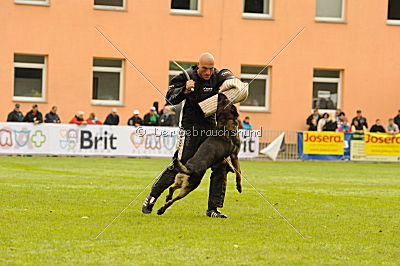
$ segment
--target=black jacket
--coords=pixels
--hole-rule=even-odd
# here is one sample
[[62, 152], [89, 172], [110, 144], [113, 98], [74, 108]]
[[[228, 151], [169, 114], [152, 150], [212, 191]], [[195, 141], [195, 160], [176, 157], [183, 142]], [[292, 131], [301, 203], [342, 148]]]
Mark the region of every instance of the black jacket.
[[35, 115], [32, 110], [28, 112], [25, 116], [23, 120], [23, 122], [34, 122], [38, 120], [40, 122], [38, 123], [43, 123], [43, 119], [42, 114], [41, 112], [37, 111]]
[[175, 77], [170, 81], [170, 85], [166, 97], [167, 104], [171, 104], [175, 105], [180, 103], [185, 100], [182, 112], [183, 112], [181, 124], [180, 126], [184, 128], [206, 128], [204, 129], [214, 128], [216, 124], [215, 115], [205, 117], [198, 103], [218, 93], [219, 88], [226, 79], [234, 78], [233, 74], [228, 70], [226, 69], [219, 71], [214, 68], [214, 73], [209, 80], [203, 80], [197, 73], [198, 66], [193, 66], [186, 70], [193, 81], [195, 81], [195, 86], [194, 91], [188, 94], [183, 93], [186, 87], [186, 83], [187, 79], [183, 73]]
[[367, 128], [368, 128], [368, 126], [367, 121], [365, 117], [361, 117], [359, 120], [358, 117], [354, 117], [352, 120], [352, 125], [354, 125], [354, 121], [357, 120], [358, 120], [359, 125], [364, 126]]
[[160, 116], [159, 121], [160, 126], [174, 126], [174, 120], [175, 114], [171, 113], [167, 113], [166, 115], [165, 113]]
[[373, 125], [370, 130], [370, 132], [383, 133], [387, 132], [386, 131], [385, 128], [381, 125], [377, 126], [379, 125]]
[[128, 121], [127, 125], [128, 124], [130, 126], [135, 126], [137, 124], [142, 125], [143, 123], [142, 119], [139, 117], [132, 116]]
[[104, 123], [104, 125], [118, 125], [119, 123], [119, 117], [120, 116], [116, 115], [115, 116], [110, 113], [107, 117]]
[[312, 114], [307, 118], [306, 123], [309, 127], [308, 131], [317, 131], [317, 128], [318, 122], [321, 117], [320, 114], [318, 117], [315, 125], [312, 123], [314, 118], [314, 115]]
[[150, 121], [151, 114], [149, 113], [147, 113], [144, 117], [143, 121], [143, 125], [146, 126], [158, 126], [159, 124], [159, 116], [156, 114], [157, 119], [156, 122], [154, 122]]
[[50, 112], [46, 114], [45, 117], [45, 123], [56, 123], [53, 121], [60, 121], [60, 116], [59, 118], [58, 114], [51, 112]]
[[21, 111], [19, 111], [13, 110], [13, 111], [9, 113], [7, 118], [7, 122], [22, 122], [24, 118], [24, 117]]
[[400, 129], [400, 115], [396, 115], [398, 116], [394, 117], [394, 123], [398, 125]]

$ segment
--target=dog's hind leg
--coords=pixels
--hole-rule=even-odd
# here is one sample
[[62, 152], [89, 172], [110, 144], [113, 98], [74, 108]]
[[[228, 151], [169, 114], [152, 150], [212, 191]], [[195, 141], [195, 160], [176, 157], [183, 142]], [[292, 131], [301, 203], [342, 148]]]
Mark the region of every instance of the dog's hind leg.
[[178, 195], [174, 198], [165, 203], [157, 212], [158, 215], [162, 215], [174, 202], [181, 199], [187, 195], [192, 190], [189, 186], [189, 183], [188, 178], [189, 180], [189, 175], [182, 174], [178, 174], [182, 176], [179, 177], [182, 182], [181, 186], [181, 190]]

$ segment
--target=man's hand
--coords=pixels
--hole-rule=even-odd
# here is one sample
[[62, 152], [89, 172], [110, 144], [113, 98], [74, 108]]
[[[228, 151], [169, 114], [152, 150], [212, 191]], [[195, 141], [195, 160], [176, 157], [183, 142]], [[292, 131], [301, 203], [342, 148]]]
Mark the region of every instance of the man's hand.
[[190, 92], [194, 91], [195, 83], [193, 80], [188, 80], [186, 83], [186, 88], [183, 93], [186, 94], [190, 93]]

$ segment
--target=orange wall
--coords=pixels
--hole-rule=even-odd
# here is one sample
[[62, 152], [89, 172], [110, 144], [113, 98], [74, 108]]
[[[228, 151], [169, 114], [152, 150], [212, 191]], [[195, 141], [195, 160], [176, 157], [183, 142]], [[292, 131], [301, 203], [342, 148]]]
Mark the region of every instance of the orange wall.
[[[242, 19], [242, 0], [202, 0], [202, 16], [170, 15], [170, 1], [150, 0], [127, 1], [127, 11], [113, 11], [95, 10], [91, 1], [72, 0], [68, 1], [52, 1], [49, 7], [16, 4], [11, 1], [0, 1], [0, 89], [1, 95], [0, 116], [5, 119], [7, 114], [13, 107], [13, 53], [41, 54], [48, 55], [47, 77], [47, 102], [38, 104], [42, 112], [46, 114], [52, 105], [57, 105], [63, 122], [68, 122], [77, 110], [88, 112], [94, 111], [102, 121], [110, 111], [111, 106], [91, 106], [92, 82], [92, 57], [122, 58], [93, 28], [99, 25], [111, 38], [148, 76], [165, 94], [167, 89], [169, 60], [196, 61], [199, 54], [207, 50], [215, 55], [217, 68], [230, 68], [235, 74], [240, 75], [240, 64], [265, 65], [285, 43], [302, 27], [307, 28], [271, 65], [270, 112], [256, 113], [243, 111], [241, 115], [249, 115], [254, 126], [269, 129], [305, 130], [305, 119], [311, 112], [313, 68], [343, 69], [342, 108], [351, 119], [357, 109], [361, 109], [371, 125], [377, 117], [384, 120], [395, 115], [400, 107], [400, 60], [400, 33], [400, 26], [386, 26], [387, 0], [346, 1], [346, 23], [331, 23], [315, 22], [315, 0], [275, 0], [273, 4], [273, 20]], [[125, 79], [124, 106], [118, 107], [122, 125], [126, 123], [133, 109], [139, 109], [143, 116], [154, 100], [164, 104], [164, 98], [144, 80], [131, 65], [126, 64]], [[22, 103], [22, 112], [28, 111], [33, 103]]]

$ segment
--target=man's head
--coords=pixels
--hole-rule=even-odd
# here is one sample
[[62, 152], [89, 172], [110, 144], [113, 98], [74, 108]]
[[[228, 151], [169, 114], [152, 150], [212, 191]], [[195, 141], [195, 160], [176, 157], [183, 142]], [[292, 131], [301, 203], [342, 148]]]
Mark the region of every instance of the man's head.
[[377, 119], [376, 121], [376, 125], [379, 126], [381, 125], [381, 123], [380, 119]]
[[314, 109], [313, 111], [313, 115], [317, 116], [318, 114], [319, 116], [319, 112], [318, 109]]
[[395, 119], [391, 118], [387, 121], [390, 123], [388, 124], [392, 126], [394, 124], [394, 120]]
[[356, 113], [357, 117], [360, 118], [362, 117], [362, 111], [361, 110], [357, 110]]
[[134, 116], [137, 117], [138, 117], [140, 113], [139, 110], [138, 111], [137, 109], [133, 111]]
[[116, 108], [112, 108], [111, 113], [114, 117], [115, 116], [117, 115], [117, 109]]
[[336, 116], [339, 116], [342, 111], [340, 110], [342, 109], [337, 109], [336, 112]]
[[89, 118], [89, 120], [94, 120], [96, 116], [95, 117], [95, 113], [90, 113]]
[[246, 116], [243, 121], [246, 123], [249, 123], [250, 121], [250, 117]]
[[151, 108], [150, 106], [150, 111], [148, 112], [152, 115], [154, 115], [156, 113], [156, 109], [153, 105]]
[[35, 103], [32, 107], [32, 111], [35, 112], [39, 111], [38, 110], [38, 105], [36, 104]]
[[79, 111], [76, 113], [76, 117], [81, 118], [79, 119], [83, 119], [84, 113], [83, 111]]
[[214, 58], [212, 54], [210, 53], [204, 53], [199, 57], [198, 68], [197, 72], [200, 77], [205, 80], [209, 80], [214, 72]]
[[56, 113], [57, 111], [57, 106], [53, 106], [51, 109], [51, 112]]
[[15, 104], [15, 106], [14, 110], [16, 111], [20, 111], [20, 104], [16, 103], [18, 104]]

